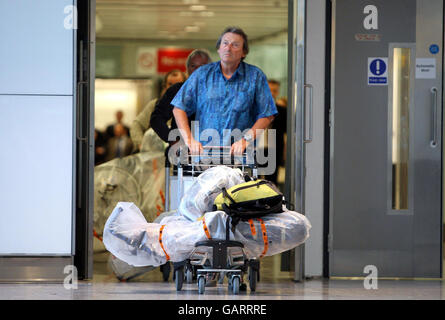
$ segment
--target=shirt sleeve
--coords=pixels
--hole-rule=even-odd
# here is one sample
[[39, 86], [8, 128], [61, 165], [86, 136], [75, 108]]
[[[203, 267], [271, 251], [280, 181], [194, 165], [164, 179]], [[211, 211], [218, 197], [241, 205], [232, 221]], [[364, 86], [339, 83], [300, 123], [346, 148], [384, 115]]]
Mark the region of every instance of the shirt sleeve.
[[181, 88], [170, 104], [186, 112], [188, 116], [193, 115], [196, 111], [197, 104], [198, 98], [197, 100], [198, 90], [198, 69], [185, 81]]
[[137, 146], [141, 144], [144, 134], [150, 127], [150, 122], [149, 124], [150, 116], [156, 103], [157, 99], [153, 99], [155, 100], [151, 100], [137, 116], [133, 122], [130, 128], [130, 136], [134, 144]]
[[267, 79], [264, 73], [260, 72], [257, 82], [255, 94], [255, 121], [261, 118], [270, 117], [268, 116], [276, 115], [278, 112], [273, 98], [268, 84]]

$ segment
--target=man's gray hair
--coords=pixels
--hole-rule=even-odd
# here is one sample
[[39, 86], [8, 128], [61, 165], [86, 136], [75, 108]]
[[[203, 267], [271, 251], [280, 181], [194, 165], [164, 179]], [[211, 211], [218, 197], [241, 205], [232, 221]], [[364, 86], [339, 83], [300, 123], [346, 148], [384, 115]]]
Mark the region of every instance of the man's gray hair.
[[188, 56], [186, 61], [186, 65], [187, 71], [190, 67], [191, 61], [195, 56], [201, 56], [202, 58], [206, 58], [209, 63], [212, 62], [209, 51], [201, 48], [202, 49], [196, 49], [191, 52]]
[[[245, 55], [247, 55], [249, 51], [248, 40], [247, 34], [240, 28], [235, 26], [229, 26], [222, 32], [218, 40], [217, 39], [216, 47], [217, 51], [220, 47], [221, 41], [222, 41], [222, 37], [227, 33], [232, 33], [240, 35], [243, 39], [243, 51]], [[244, 58], [240, 59], [243, 60]]]

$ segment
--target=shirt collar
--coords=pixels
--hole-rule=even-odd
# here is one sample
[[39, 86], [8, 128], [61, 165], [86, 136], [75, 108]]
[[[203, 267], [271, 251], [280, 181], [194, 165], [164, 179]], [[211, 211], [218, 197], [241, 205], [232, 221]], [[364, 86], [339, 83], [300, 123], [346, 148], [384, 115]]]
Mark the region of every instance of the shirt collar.
[[225, 78], [221, 70], [221, 63], [220, 60], [217, 64], [217, 69], [218, 71], [225, 80], [228, 81], [238, 76], [243, 77], [245, 73], [245, 64], [242, 60], [240, 63], [231, 78], [228, 80]]

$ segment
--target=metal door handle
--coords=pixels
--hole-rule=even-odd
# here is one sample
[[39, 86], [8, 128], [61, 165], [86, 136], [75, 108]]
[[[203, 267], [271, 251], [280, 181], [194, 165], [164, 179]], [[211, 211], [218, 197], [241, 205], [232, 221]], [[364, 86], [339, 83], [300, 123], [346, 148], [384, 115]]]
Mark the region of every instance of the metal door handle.
[[76, 138], [81, 141], [87, 141], [87, 137], [81, 137], [79, 133], [80, 129], [79, 127], [80, 125], [80, 90], [82, 86], [83, 85], [89, 83], [85, 81], [81, 81], [77, 83], [76, 102]]
[[438, 91], [436, 87], [432, 87], [430, 91], [431, 92], [432, 104], [432, 120], [431, 118], [432, 123], [431, 128], [432, 126], [432, 131], [430, 145], [434, 149], [437, 145], [437, 95]]
[[[304, 143], [308, 143], [312, 142], [313, 138], [313, 86], [310, 84], [306, 84], [305, 83], [304, 88], [308, 88], [310, 89], [309, 102], [309, 135], [308, 139], [304, 139]], [[304, 133], [305, 138], [306, 136], [306, 114], [305, 112], [304, 123], [304, 129], [305, 127]]]

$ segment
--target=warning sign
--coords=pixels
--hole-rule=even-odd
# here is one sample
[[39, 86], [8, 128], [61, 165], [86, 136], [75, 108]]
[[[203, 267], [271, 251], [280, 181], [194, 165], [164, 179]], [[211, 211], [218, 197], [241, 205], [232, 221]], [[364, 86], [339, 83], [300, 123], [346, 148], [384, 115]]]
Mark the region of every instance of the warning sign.
[[368, 60], [368, 81], [367, 79], [368, 85], [387, 85], [388, 83], [388, 72], [387, 68], [388, 58], [386, 57], [369, 57]]

